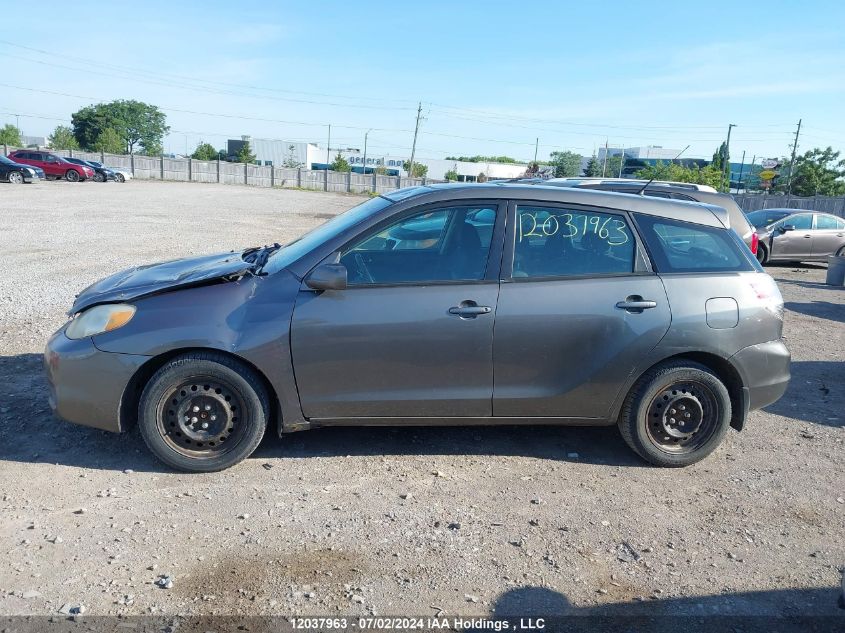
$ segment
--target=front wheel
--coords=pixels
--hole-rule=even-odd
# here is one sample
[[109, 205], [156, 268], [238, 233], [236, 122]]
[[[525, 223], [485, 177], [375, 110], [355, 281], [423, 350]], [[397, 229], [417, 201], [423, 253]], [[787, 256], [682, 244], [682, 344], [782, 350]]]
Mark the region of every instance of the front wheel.
[[93, 177], [94, 182], [105, 182], [105, 179], [106, 180], [104, 175], [96, 171]]
[[758, 246], [756, 256], [760, 264], [763, 265], [767, 264], [768, 260], [768, 253], [766, 247], [759, 243]]
[[674, 361], [655, 366], [639, 379], [626, 398], [618, 424], [623, 438], [638, 455], [653, 464], [666, 467], [678, 467], [690, 465], [701, 460], [715, 450], [726, 434], [731, 418], [731, 403], [729, 393], [722, 381], [706, 367], [691, 361]]
[[65, 177], [67, 181], [72, 182], [77, 182], [80, 180], [80, 176], [78, 172], [72, 169], [67, 171]]
[[252, 369], [230, 357], [216, 352], [199, 352], [182, 355], [168, 362], [153, 375], [142, 394], [139, 405], [139, 425], [142, 437], [150, 449], [162, 462], [176, 469], [189, 472], [212, 472], [225, 469], [247, 458], [261, 442], [268, 421], [270, 408], [268, 395], [261, 379]]
[[13, 184], [21, 184], [24, 182], [24, 178], [21, 172], [13, 171], [8, 174], [8, 181]]

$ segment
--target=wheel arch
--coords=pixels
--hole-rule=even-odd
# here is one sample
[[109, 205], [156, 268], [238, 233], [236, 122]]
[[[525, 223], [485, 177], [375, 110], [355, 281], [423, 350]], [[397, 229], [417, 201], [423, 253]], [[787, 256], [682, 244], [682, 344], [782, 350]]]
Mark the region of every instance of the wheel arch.
[[743, 430], [747, 413], [748, 401], [743, 380], [738, 370], [729, 360], [714, 353], [706, 352], [688, 351], [663, 358], [640, 371], [630, 383], [619, 406], [617, 417], [621, 412], [622, 404], [640, 379], [644, 375], [656, 366], [672, 361], [689, 360], [700, 364], [711, 370], [726, 386], [730, 397], [732, 413], [731, 418], [731, 426], [739, 431]]
[[281, 428], [281, 411], [280, 402], [275, 389], [262, 370], [245, 358], [229, 351], [210, 347], [185, 347], [172, 349], [152, 357], [141, 366], [129, 380], [121, 397], [119, 413], [120, 431], [125, 432], [137, 423], [138, 408], [142, 392], [152, 376], [163, 366], [174, 358], [189, 353], [201, 352], [206, 353], [216, 353], [229, 357], [251, 369], [261, 380], [267, 392], [270, 402], [268, 428]]

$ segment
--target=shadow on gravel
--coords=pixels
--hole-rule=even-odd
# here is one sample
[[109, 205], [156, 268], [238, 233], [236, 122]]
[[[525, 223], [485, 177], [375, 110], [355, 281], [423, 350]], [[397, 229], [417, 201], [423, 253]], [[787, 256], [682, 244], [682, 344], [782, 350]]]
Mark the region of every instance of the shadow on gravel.
[[513, 624], [509, 628], [525, 629], [533, 617], [533, 628], [539, 628], [538, 618], [544, 618], [544, 630], [592, 633], [607, 631], [658, 631], [690, 633], [700, 631], [784, 632], [789, 631], [842, 631], [845, 623], [839, 587], [745, 592], [640, 601], [623, 601], [588, 607], [574, 607], [563, 593], [544, 587], [522, 587], [505, 592], [495, 602], [491, 616], [495, 619], [506, 619]]
[[785, 308], [791, 311], [807, 315], [812, 317], [845, 323], [845, 305], [826, 301], [812, 301], [807, 303], [789, 302], [784, 303]]
[[[280, 457], [403, 455], [465, 455], [469, 458], [490, 455], [518, 455], [544, 459], [621, 466], [647, 467], [624, 443], [615, 427], [582, 428], [546, 426], [515, 427], [361, 427], [329, 428], [288, 435], [281, 439], [270, 429], [252, 459]], [[41, 354], [23, 354], [0, 357], [0, 384], [4, 385], [5, 399], [0, 408], [0, 460], [35, 463], [49, 463], [117, 471], [131, 469], [140, 472], [173, 472], [151, 456], [136, 429], [119, 435], [64, 422], [53, 415], [47, 401], [48, 390], [43, 372]]]
[[845, 427], [845, 361], [793, 361], [790, 366], [791, 378], [787, 391], [781, 399], [762, 410], [766, 412], [824, 426], [837, 427]]

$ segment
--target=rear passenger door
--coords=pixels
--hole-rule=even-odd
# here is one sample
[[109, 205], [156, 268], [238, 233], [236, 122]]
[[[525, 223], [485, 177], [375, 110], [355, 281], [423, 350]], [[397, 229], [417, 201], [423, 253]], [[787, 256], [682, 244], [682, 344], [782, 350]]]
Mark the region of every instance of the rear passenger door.
[[816, 214], [815, 221], [815, 228], [813, 236], [813, 247], [812, 256], [818, 258], [835, 254], [845, 245], [845, 220], [826, 214]]
[[649, 268], [627, 214], [616, 211], [583, 207], [520, 203], [510, 205], [504, 267], [496, 316], [493, 351], [494, 371], [493, 413], [497, 417], [556, 417], [605, 419], [623, 383], [661, 339], [670, 325], [670, 310], [662, 282]]

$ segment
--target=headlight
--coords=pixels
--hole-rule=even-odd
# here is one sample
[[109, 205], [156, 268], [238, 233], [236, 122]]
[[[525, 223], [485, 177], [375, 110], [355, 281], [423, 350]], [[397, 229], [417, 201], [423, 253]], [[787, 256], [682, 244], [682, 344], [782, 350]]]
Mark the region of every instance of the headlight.
[[134, 306], [126, 304], [108, 304], [93, 307], [81, 313], [72, 320], [65, 332], [69, 339], [79, 339], [89, 337], [117, 329], [128, 323], [133, 317], [136, 311]]

